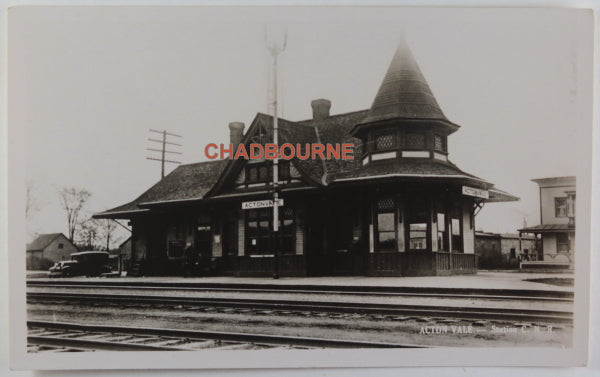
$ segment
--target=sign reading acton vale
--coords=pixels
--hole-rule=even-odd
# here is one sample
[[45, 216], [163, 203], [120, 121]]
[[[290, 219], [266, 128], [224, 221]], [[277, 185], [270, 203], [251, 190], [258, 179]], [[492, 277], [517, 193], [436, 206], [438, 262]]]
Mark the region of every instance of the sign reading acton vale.
[[462, 186], [462, 194], [464, 195], [482, 198], [487, 199], [489, 199], [489, 192], [488, 190], [480, 189], [468, 186]]
[[[242, 202], [242, 209], [252, 209], [265, 208], [269, 208], [273, 207], [273, 200], [257, 200], [259, 201]], [[278, 206], [283, 206], [284, 204], [284, 200], [279, 198], [278, 202]]]

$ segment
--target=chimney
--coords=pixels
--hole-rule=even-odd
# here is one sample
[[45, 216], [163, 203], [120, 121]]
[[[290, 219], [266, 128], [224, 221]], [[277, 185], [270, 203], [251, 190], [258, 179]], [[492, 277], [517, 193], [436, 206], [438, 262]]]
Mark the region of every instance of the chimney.
[[243, 122], [231, 122], [229, 123], [230, 135], [230, 143], [235, 147], [237, 147], [240, 143], [243, 137], [244, 131], [245, 126]]
[[321, 120], [325, 119], [329, 117], [329, 113], [331, 106], [331, 101], [324, 99], [318, 99], [311, 101], [311, 105], [313, 112], [313, 120]]

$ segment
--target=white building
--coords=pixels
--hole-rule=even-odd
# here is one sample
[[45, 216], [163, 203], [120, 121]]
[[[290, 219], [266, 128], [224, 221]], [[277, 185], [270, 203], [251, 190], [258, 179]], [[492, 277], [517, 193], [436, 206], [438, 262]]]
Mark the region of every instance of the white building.
[[574, 260], [576, 180], [574, 176], [563, 177], [545, 178], [531, 180], [539, 185], [540, 199], [540, 218], [541, 224], [518, 230], [522, 233], [534, 234], [538, 240], [538, 255], [533, 255], [527, 260], [522, 260], [521, 267], [545, 267], [572, 268]]

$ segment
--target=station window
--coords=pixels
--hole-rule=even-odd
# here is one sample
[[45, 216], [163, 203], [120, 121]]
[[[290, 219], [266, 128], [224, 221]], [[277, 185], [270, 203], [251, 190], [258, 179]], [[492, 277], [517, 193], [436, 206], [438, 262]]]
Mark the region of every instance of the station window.
[[383, 133], [385, 134], [380, 134], [375, 136], [375, 150], [378, 151], [383, 151], [393, 149], [396, 147], [395, 138], [393, 133]]
[[405, 143], [405, 147], [409, 149], [425, 149], [425, 135], [422, 133], [408, 133], [406, 134]]
[[448, 245], [448, 241], [446, 225], [446, 217], [445, 213], [441, 213], [437, 212], [437, 242], [439, 251], [449, 251]]
[[438, 134], [434, 135], [434, 147], [436, 151], [446, 152], [446, 147], [445, 138], [440, 135], [436, 135]]
[[260, 182], [267, 182], [271, 177], [271, 173], [266, 163], [260, 163], [258, 164], [248, 164], [246, 167], [246, 178], [247, 182], [253, 183]]
[[288, 180], [291, 178], [290, 171], [290, 161], [282, 160], [284, 161], [278, 161], [278, 176], [279, 180]]
[[567, 198], [563, 197], [561, 198], [555, 198], [555, 217], [567, 217]]
[[394, 200], [390, 198], [382, 199], [377, 201], [377, 206], [376, 210], [377, 214], [377, 233], [376, 235], [377, 251], [393, 251], [397, 249], [396, 236], [395, 204]]
[[[273, 176], [272, 171], [273, 167], [271, 162], [267, 163], [250, 164], [246, 165], [246, 175], [245, 173], [247, 183], [254, 183], [267, 182], [272, 180]], [[278, 163], [278, 172], [279, 180], [285, 180], [290, 179], [290, 161], [280, 160]]]
[[64, 244], [63, 243], [59, 243], [58, 245], [58, 249], [63, 249], [64, 248]]
[[569, 243], [568, 234], [566, 233], [558, 233], [556, 237], [557, 248], [557, 252], [569, 252]]
[[425, 204], [421, 202], [416, 204], [408, 210], [407, 223], [408, 221], [408, 246], [409, 250], [426, 250], [428, 247], [427, 236], [429, 224], [428, 213]]
[[[249, 254], [259, 255], [264, 254], [274, 254], [273, 243], [273, 212], [272, 208], [263, 208], [265, 209], [251, 210], [247, 211], [245, 225], [245, 239], [246, 249]], [[294, 221], [293, 210], [290, 208], [280, 208], [279, 217], [278, 245], [277, 252], [283, 254], [294, 254]]]
[[451, 235], [451, 248], [453, 252], [462, 252], [462, 233], [460, 217], [460, 208], [456, 208], [456, 209], [452, 211], [450, 223], [451, 229], [450, 231]]

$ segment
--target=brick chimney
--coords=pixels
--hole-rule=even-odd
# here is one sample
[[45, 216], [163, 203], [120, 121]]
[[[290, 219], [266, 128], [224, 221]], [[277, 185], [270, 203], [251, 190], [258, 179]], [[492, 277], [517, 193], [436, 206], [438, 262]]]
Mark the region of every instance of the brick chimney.
[[313, 112], [313, 120], [322, 120], [328, 118], [331, 106], [331, 101], [324, 99], [318, 99], [311, 101], [311, 105]]
[[240, 143], [243, 137], [244, 133], [245, 124], [242, 122], [231, 122], [229, 123], [230, 135], [230, 143], [235, 147], [237, 147]]

